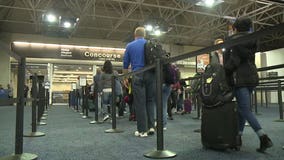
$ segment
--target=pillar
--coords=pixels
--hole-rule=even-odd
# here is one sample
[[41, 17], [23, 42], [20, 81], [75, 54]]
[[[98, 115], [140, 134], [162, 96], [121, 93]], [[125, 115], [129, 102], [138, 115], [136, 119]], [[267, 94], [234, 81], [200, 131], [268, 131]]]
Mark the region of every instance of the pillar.
[[11, 83], [10, 78], [10, 74], [11, 70], [10, 67], [10, 56], [6, 53], [4, 52], [6, 51], [1, 50], [1, 47], [0, 49], [0, 71], [1, 69], [0, 83], [2, 86], [2, 87], [6, 89], [7, 88], [7, 84]]

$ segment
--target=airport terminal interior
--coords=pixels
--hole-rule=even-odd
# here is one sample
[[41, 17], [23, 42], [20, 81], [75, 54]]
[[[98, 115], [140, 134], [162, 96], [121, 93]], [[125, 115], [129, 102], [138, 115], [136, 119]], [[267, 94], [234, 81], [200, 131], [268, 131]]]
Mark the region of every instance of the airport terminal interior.
[[[284, 121], [283, 117], [284, 51], [284, 0], [278, 0], [0, 0], [0, 160], [33, 160], [134, 160], [147, 159], [208, 160], [214, 159], [249, 160], [284, 160]], [[221, 67], [225, 66], [225, 53], [233, 52], [235, 46], [244, 45], [243, 41], [248, 45], [253, 42], [256, 49], [248, 48], [255, 53], [254, 61], [259, 82], [253, 89], [250, 99], [250, 110], [259, 122], [263, 130], [271, 139], [273, 146], [261, 153], [257, 151], [260, 141], [258, 137], [259, 132], [254, 132], [253, 128], [247, 121], [242, 135], [242, 144], [235, 148], [218, 149], [206, 146], [204, 142], [205, 129], [201, 130], [206, 117], [206, 102], [202, 100], [204, 84], [210, 84], [215, 75], [203, 82], [207, 67], [212, 65], [216, 58]], [[148, 132], [136, 134], [139, 119], [139, 115], [133, 108], [141, 106], [134, 102], [133, 94], [137, 94], [135, 87], [137, 74], [132, 72], [132, 66], [125, 67], [126, 48], [134, 41], [137, 27], [144, 27], [147, 41], [155, 43], [166, 56], [161, 63], [169, 62], [175, 73], [165, 71], [159, 60], [151, 67], [156, 69], [154, 73], [155, 85], [155, 125], [153, 133]], [[234, 39], [236, 24], [242, 18], [249, 19], [251, 23], [245, 35]], [[167, 74], [176, 82], [171, 82], [165, 115], [163, 111], [163, 104], [165, 80]], [[99, 83], [97, 78], [100, 72], [107, 74], [104, 66], [107, 61], [112, 64], [113, 74], [111, 78]], [[107, 105], [103, 97], [105, 93], [113, 93], [117, 86], [122, 90], [118, 97], [110, 97]], [[221, 124], [212, 119], [211, 128], [219, 128]], [[101, 84], [111, 83], [111, 88], [102, 88]], [[167, 126], [163, 126], [163, 115], [166, 116]], [[230, 117], [223, 121], [231, 121]], [[233, 98], [234, 102], [239, 99]], [[130, 74], [126, 75], [125, 70]]]

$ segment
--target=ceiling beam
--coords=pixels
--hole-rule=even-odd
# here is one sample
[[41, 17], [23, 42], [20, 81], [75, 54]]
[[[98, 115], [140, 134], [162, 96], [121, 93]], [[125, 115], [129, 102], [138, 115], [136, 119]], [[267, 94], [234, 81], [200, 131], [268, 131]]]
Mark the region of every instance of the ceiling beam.
[[[208, 16], [222, 18], [229, 19], [233, 19], [234, 17], [220, 15], [218, 14], [214, 14], [206, 12], [197, 11], [193, 10], [185, 10], [185, 12], [191, 13], [198, 14], [206, 16]], [[145, 3], [140, 4], [143, 6], [158, 8], [161, 8], [166, 9], [178, 11], [183, 11], [183, 9], [179, 8], [172, 7], [168, 6], [164, 6], [155, 4]], [[139, 4], [141, 3], [136, 1], [122, 0], [110, 0], [112, 1], [125, 3], [132, 4]]]
[[129, 7], [127, 12], [125, 12], [125, 13], [121, 18], [115, 25], [112, 31], [109, 32], [106, 36], [106, 38], [109, 38], [112, 33], [117, 30], [120, 25], [125, 21], [126, 21], [126, 20], [141, 4], [145, 1], [143, 0], [137, 0], [138, 3], [133, 5], [129, 5], [131, 6]]

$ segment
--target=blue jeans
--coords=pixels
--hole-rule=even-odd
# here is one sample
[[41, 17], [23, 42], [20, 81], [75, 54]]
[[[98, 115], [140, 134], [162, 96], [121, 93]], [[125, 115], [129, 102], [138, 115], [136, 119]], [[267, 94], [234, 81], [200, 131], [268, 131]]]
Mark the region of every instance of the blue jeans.
[[168, 104], [167, 104], [169, 96], [170, 96], [171, 90], [171, 86], [166, 84], [163, 84], [162, 91], [162, 97], [163, 113], [163, 127], [166, 127], [167, 123], [167, 110]]
[[248, 121], [248, 122], [255, 132], [256, 132], [261, 129], [262, 129], [258, 121], [250, 109], [250, 104], [251, 96], [253, 89], [253, 87], [237, 87], [239, 88], [235, 88], [235, 94], [237, 101], [238, 105], [239, 119], [239, 131], [242, 132], [243, 132], [246, 120]]
[[154, 127], [155, 119], [155, 115], [156, 105], [155, 101], [156, 81], [155, 73], [154, 73], [150, 71], [146, 71], [146, 72], [136, 75], [133, 76], [133, 107], [135, 108], [136, 114], [137, 128], [138, 132], [147, 132], [149, 129]]
[[102, 99], [103, 104], [102, 109], [102, 113], [104, 114], [108, 114], [107, 106], [112, 106], [112, 92], [103, 92]]

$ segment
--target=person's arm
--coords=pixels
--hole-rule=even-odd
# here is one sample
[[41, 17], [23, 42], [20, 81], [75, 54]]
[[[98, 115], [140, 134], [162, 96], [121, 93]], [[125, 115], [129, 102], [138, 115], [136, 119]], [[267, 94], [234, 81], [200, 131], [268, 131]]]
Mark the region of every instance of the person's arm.
[[225, 56], [227, 56], [226, 60], [224, 64], [224, 67], [226, 71], [227, 72], [231, 73], [232, 72], [239, 66], [240, 62], [240, 58], [234, 46], [231, 50], [231, 52], [226, 53], [227, 55]]
[[127, 71], [130, 64], [130, 57], [129, 50], [129, 46], [127, 46], [124, 54], [123, 61], [123, 73], [127, 73], [129, 71]]

